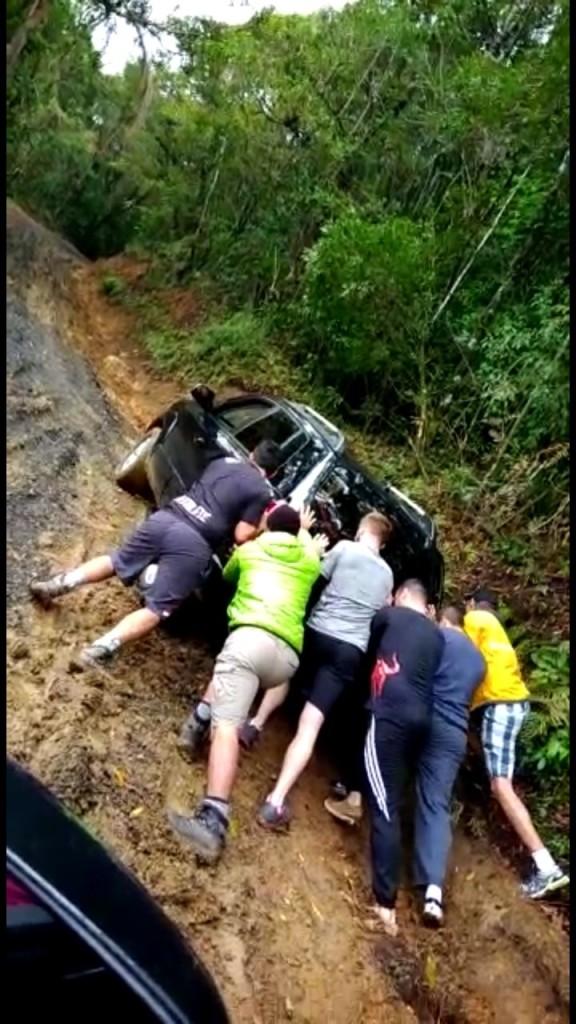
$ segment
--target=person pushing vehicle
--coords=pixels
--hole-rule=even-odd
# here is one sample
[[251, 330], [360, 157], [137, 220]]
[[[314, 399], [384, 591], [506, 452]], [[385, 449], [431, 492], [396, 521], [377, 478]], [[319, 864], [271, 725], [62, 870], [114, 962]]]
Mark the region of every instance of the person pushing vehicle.
[[47, 608], [55, 599], [89, 583], [97, 583], [117, 576], [126, 586], [132, 586], [148, 565], [157, 564], [157, 573], [144, 593], [145, 606], [127, 615], [111, 630], [83, 649], [80, 655], [80, 663], [85, 666], [100, 666], [110, 661], [123, 645], [147, 635], [162, 621], [170, 617], [193, 592], [202, 586], [214, 550], [224, 543], [242, 544], [256, 536], [264, 512], [272, 497], [272, 490], [267, 478], [273, 475], [279, 465], [279, 447], [273, 442], [264, 440], [254, 449], [247, 462], [219, 454], [208, 465], [187, 492], [151, 515], [111, 554], [98, 556], [69, 571], [65, 571], [45, 580], [35, 579], [28, 585], [32, 597]]
[[[287, 504], [278, 504], [267, 514], [264, 532], [255, 540], [237, 549], [224, 568], [224, 579], [237, 587], [228, 609], [230, 633], [214, 665], [213, 677], [201, 704], [208, 712], [204, 722], [193, 712], [183, 728], [181, 743], [192, 755], [211, 724], [211, 739], [206, 796], [196, 812], [188, 817], [169, 811], [169, 819], [175, 830], [189, 842], [198, 856], [214, 864], [223, 852], [229, 826], [230, 797], [237, 769], [239, 746], [238, 730], [246, 718], [260, 685], [268, 691], [287, 684], [297, 670], [304, 637], [304, 619], [311, 590], [320, 572], [319, 546], [301, 526], [301, 514]], [[313, 517], [303, 510], [302, 521], [311, 526]]]

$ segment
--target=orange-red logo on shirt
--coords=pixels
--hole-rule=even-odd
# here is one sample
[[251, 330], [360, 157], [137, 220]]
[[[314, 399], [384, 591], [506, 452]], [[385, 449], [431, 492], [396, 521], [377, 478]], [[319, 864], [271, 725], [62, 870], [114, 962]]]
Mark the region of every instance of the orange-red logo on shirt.
[[380, 697], [385, 683], [389, 676], [398, 674], [402, 670], [395, 653], [389, 661], [384, 658], [378, 658], [375, 663], [371, 676], [371, 688], [373, 697]]

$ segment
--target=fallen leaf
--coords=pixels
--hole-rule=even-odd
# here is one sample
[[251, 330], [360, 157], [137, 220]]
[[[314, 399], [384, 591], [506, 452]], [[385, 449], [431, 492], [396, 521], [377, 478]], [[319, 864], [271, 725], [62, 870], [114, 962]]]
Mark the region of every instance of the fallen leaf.
[[122, 769], [115, 767], [113, 770], [113, 776], [117, 784], [121, 786], [125, 784], [126, 778], [124, 771]]
[[468, 882], [473, 880], [475, 876], [475, 872], [471, 872], [467, 875], [465, 880]]
[[431, 991], [435, 989], [437, 982], [437, 967], [435, 959], [432, 955], [428, 955], [426, 959], [424, 974], [426, 983]]
[[144, 806], [139, 806], [135, 808], [130, 812], [130, 818], [136, 818], [140, 816], [144, 811], [145, 810]]

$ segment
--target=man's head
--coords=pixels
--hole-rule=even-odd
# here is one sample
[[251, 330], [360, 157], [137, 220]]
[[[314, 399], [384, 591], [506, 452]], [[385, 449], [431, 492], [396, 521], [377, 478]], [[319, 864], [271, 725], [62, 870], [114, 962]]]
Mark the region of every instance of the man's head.
[[279, 503], [273, 507], [266, 517], [266, 528], [271, 532], [282, 532], [297, 536], [301, 527], [300, 515], [296, 510], [286, 503]]
[[274, 441], [266, 440], [262, 440], [254, 449], [250, 454], [249, 459], [259, 470], [264, 477], [272, 477], [277, 470], [280, 464], [280, 448]]
[[464, 600], [466, 611], [471, 611], [476, 609], [496, 612], [498, 607], [498, 598], [493, 592], [486, 588], [479, 588], [463, 596]]
[[426, 615], [428, 614], [428, 597], [426, 589], [420, 580], [414, 579], [408, 579], [399, 585], [394, 596], [394, 605], [398, 607], [406, 607], [421, 612]]
[[464, 625], [464, 612], [462, 608], [454, 604], [447, 604], [441, 608], [439, 616], [439, 622], [441, 626], [451, 628], [462, 630]]
[[375, 547], [379, 550], [388, 542], [393, 530], [392, 524], [386, 516], [376, 511], [371, 511], [360, 520], [356, 536], [356, 540], [360, 541], [362, 540], [370, 542]]

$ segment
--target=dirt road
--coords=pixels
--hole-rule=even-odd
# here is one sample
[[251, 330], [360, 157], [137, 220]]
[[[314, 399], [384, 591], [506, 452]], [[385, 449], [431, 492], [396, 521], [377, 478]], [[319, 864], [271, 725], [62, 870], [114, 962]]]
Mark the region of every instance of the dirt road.
[[218, 870], [199, 869], [166, 824], [166, 806], [188, 809], [202, 790], [204, 766], [186, 767], [175, 750], [176, 733], [193, 697], [207, 682], [212, 664], [206, 651], [157, 634], [121, 656], [107, 682], [70, 672], [71, 656], [84, 641], [102, 631], [133, 605], [133, 598], [115, 583], [68, 597], [48, 614], [35, 610], [25, 598], [25, 580], [38, 567], [50, 568], [108, 548], [142, 514], [139, 506], [113, 488], [111, 466], [137, 430], [177, 393], [177, 387], [155, 375], [140, 352], [130, 317], [102, 297], [98, 272], [12, 207], [8, 219], [9, 282], [8, 361], [8, 478], [9, 614], [7, 703], [9, 751], [47, 782], [140, 877], [207, 963], [222, 990], [235, 1024], [274, 1024], [288, 1019], [300, 1024], [402, 1024], [409, 1021], [484, 1024], [554, 1024], [568, 1020], [568, 942], [555, 916], [518, 898], [516, 877], [486, 842], [457, 834], [447, 924], [440, 934], [422, 930], [408, 894], [399, 908], [402, 935], [395, 943], [370, 930], [364, 834], [347, 833], [326, 817], [321, 805], [330, 776], [328, 766], [316, 760], [294, 794], [295, 821], [289, 836], [262, 835], [252, 815], [279, 765], [289, 732], [281, 721], [270, 730], [257, 754], [244, 758], [238, 783], [230, 848]]

